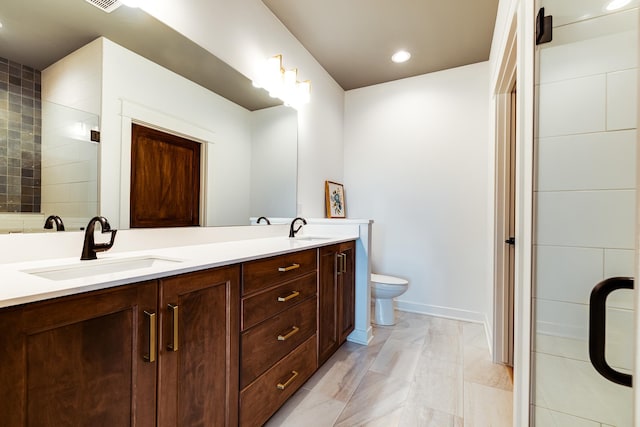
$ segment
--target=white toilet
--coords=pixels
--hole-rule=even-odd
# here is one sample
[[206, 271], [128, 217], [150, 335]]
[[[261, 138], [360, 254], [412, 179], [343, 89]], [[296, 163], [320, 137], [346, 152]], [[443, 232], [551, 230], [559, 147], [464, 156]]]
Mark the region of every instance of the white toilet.
[[394, 301], [393, 299], [403, 294], [408, 288], [408, 282], [407, 280], [391, 276], [375, 274], [371, 274], [371, 295], [375, 300], [375, 312], [374, 323], [380, 325], [395, 325]]

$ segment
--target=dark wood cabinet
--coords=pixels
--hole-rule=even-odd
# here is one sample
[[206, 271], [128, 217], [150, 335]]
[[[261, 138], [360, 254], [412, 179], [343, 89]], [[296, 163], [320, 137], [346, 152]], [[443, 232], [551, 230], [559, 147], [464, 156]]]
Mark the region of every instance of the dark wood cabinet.
[[240, 375], [240, 426], [260, 426], [317, 370], [317, 250], [313, 249], [250, 262], [243, 263], [242, 321]]
[[187, 426], [236, 426], [238, 422], [239, 299], [240, 266], [232, 266], [82, 294], [0, 310], [0, 328], [7, 347], [0, 355], [0, 407], [4, 426]]
[[3, 338], [4, 347], [0, 354], [0, 412], [2, 416], [2, 425], [10, 427], [17, 426], [156, 426], [156, 363], [149, 359], [149, 345], [154, 342], [152, 330], [157, 301], [157, 282], [147, 282], [41, 302], [0, 310], [0, 328]]
[[240, 266], [233, 266], [182, 275], [160, 280], [159, 306], [158, 426], [236, 426], [238, 422], [238, 399], [239, 319]]
[[354, 327], [355, 297], [355, 243], [349, 242], [234, 265], [0, 309], [0, 326], [4, 347], [0, 354], [0, 410], [4, 426], [137, 426], [261, 426], [290, 397], [345, 340]]
[[339, 347], [353, 330], [355, 321], [355, 241], [319, 248], [319, 278], [318, 301], [318, 365], [324, 363]]

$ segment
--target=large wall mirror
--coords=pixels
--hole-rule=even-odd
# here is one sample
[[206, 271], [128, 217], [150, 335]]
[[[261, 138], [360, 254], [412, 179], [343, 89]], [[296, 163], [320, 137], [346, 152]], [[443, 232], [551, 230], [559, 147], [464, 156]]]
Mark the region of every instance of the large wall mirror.
[[[115, 228], [129, 228], [131, 126], [141, 124], [198, 141], [203, 147], [201, 198], [201, 226], [247, 225], [251, 216], [292, 217], [296, 211], [297, 153], [297, 113], [268, 96], [265, 91], [253, 87], [247, 78], [207, 51], [139, 9], [120, 7], [109, 14], [84, 0], [4, 0], [0, 16], [0, 61], [0, 232], [43, 231], [44, 219], [49, 215], [60, 215], [69, 230], [78, 230], [95, 214], [105, 215]], [[100, 143], [91, 142], [91, 130], [100, 130]], [[60, 147], [61, 132], [70, 139]], [[57, 136], [51, 136], [50, 129], [59, 131]]]

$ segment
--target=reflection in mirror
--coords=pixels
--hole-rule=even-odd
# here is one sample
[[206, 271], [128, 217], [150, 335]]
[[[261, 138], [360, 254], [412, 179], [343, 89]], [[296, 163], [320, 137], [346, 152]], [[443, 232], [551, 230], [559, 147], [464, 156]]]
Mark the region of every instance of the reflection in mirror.
[[[76, 150], [45, 148], [45, 141], [56, 141], [42, 135], [40, 213], [4, 213], [0, 208], [0, 232], [43, 231], [45, 213], [60, 215], [70, 231], [85, 226], [82, 222], [96, 213], [108, 216], [114, 227], [127, 228], [129, 163], [126, 127], [133, 123], [148, 124], [207, 143], [207, 158], [202, 167], [206, 175], [203, 188], [204, 210], [201, 225], [248, 225], [250, 216], [270, 215], [276, 217], [294, 216], [296, 207], [297, 155], [297, 113], [268, 98], [264, 91], [253, 88], [248, 79], [208, 52], [140, 10], [123, 7], [109, 14], [87, 3], [74, 0], [3, 0], [0, 55], [42, 71], [42, 99], [90, 112], [99, 123], [102, 139], [101, 144], [87, 144]], [[8, 192], [10, 183], [17, 187], [28, 180], [9, 179], [3, 168], [4, 161], [9, 168], [9, 146], [0, 129], [0, 204], [3, 189]], [[0, 105], [9, 105], [10, 77], [0, 71]], [[83, 57], [91, 40], [105, 40], [105, 56]], [[22, 173], [22, 152], [30, 149], [30, 145], [21, 146], [16, 142], [11, 147], [20, 150], [20, 156], [13, 156], [12, 166]], [[138, 112], [146, 109], [171, 120], [158, 123], [146, 120]], [[73, 152], [75, 159], [45, 159], [45, 150], [52, 153]], [[58, 173], [48, 185], [45, 176], [45, 163], [58, 172], [65, 171], [65, 177]], [[89, 159], [83, 156], [93, 150], [99, 161], [99, 167], [88, 171]], [[64, 129], [61, 123], [50, 123], [42, 116], [42, 128]], [[0, 125], [7, 123], [11, 113], [8, 109], [4, 116], [0, 112]], [[85, 213], [60, 212], [74, 205]], [[94, 123], [86, 123], [74, 129], [95, 127]], [[98, 196], [92, 195], [88, 188], [99, 188]], [[96, 38], [102, 35], [112, 37], [115, 42]], [[142, 63], [151, 74], [139, 72]], [[36, 182], [38, 172], [34, 171], [32, 179]], [[71, 58], [81, 59], [74, 66]], [[37, 199], [34, 193], [33, 200], [35, 211]], [[53, 58], [51, 52], [60, 52]], [[124, 112], [126, 102], [130, 108]]]
[[[54, 214], [64, 219], [66, 230], [80, 230], [98, 211], [98, 144], [91, 140], [91, 131], [98, 129], [99, 119], [97, 115], [49, 102], [39, 102], [35, 113], [37, 124], [32, 133], [30, 124], [21, 123], [20, 135], [10, 129], [18, 127], [9, 122], [9, 135], [6, 159], [0, 158], [0, 164], [17, 165], [6, 167], [6, 186], [0, 186], [7, 193], [0, 195], [7, 202], [0, 205], [0, 232], [44, 232], [45, 218]], [[32, 111], [22, 106], [21, 120], [28, 118], [23, 111]]]
[[79, 230], [87, 225], [90, 218], [98, 215], [98, 143], [91, 140], [91, 131], [98, 131], [99, 119], [97, 115], [48, 102], [43, 102], [42, 115], [42, 151], [41, 212], [45, 218], [49, 215], [57, 215], [63, 218], [66, 231]]

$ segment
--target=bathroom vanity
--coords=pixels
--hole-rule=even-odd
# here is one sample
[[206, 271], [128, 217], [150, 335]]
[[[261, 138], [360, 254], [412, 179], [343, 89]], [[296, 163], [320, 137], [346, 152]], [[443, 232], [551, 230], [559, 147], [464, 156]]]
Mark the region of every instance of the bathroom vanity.
[[[27, 290], [48, 284], [51, 292], [22, 296], [0, 310], [0, 325], [6, 345], [0, 365], [0, 409], [6, 426], [39, 425], [72, 425], [82, 420], [83, 425], [261, 426], [345, 340], [355, 325], [355, 235], [334, 238], [295, 240], [277, 238], [194, 246], [154, 251], [154, 258], [175, 261], [106, 275], [88, 276], [91, 271], [71, 279], [46, 275], [60, 266], [22, 269], [9, 276], [10, 267], [4, 267], [3, 276], [17, 281], [22, 277]], [[226, 261], [213, 261], [216, 251], [228, 253]], [[147, 259], [137, 253], [135, 259]]]

